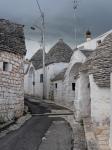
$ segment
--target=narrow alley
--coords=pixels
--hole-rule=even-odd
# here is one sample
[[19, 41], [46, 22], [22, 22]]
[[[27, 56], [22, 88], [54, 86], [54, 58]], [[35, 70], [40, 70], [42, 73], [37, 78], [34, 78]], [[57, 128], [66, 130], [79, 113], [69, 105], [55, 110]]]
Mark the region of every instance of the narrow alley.
[[[65, 112], [65, 110], [64, 109], [59, 107], [52, 104], [51, 105], [46, 103], [46, 105], [44, 102], [43, 106], [38, 103], [36, 103], [25, 100], [25, 102], [29, 107], [32, 114], [35, 114], [35, 116], [33, 115], [30, 120], [26, 121], [24, 125], [19, 129], [15, 131], [11, 132], [5, 136], [0, 138], [0, 150], [74, 150], [85, 150], [85, 142], [84, 131], [82, 126], [76, 123], [75, 135], [75, 139], [74, 141], [73, 133], [72, 129], [70, 125], [63, 117], [57, 115], [51, 116], [53, 115], [49, 115], [47, 116], [43, 114], [50, 114], [52, 110], [53, 109], [58, 111], [62, 110], [61, 111]], [[38, 116], [39, 114], [44, 115], [42, 116]]]

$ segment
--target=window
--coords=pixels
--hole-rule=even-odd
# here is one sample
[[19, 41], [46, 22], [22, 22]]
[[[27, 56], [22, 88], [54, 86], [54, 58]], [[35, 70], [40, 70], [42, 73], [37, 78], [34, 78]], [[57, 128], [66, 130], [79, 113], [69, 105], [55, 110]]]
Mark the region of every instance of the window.
[[72, 90], [75, 91], [75, 83], [72, 83]]
[[88, 88], [90, 88], [90, 83], [88, 83]]
[[101, 44], [101, 40], [98, 40], [97, 42], [97, 46], [99, 46]]
[[55, 83], [55, 87], [57, 90], [57, 83]]
[[9, 66], [8, 62], [3, 62], [3, 71], [9, 71]]
[[40, 83], [43, 83], [43, 74], [40, 74]]
[[82, 50], [84, 49], [84, 46], [81, 46], [77, 49]]

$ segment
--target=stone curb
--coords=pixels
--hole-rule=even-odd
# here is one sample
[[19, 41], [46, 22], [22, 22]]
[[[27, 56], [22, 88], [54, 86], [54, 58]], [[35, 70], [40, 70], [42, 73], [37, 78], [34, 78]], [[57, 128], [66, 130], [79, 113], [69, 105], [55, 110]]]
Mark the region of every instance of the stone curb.
[[74, 111], [69, 108], [65, 106], [58, 104], [55, 102], [49, 101], [51, 100], [46, 100], [38, 99], [38, 98], [27, 95], [25, 95], [25, 98], [29, 99], [27, 100], [31, 102], [43, 103], [54, 104], [58, 106], [68, 110], [72, 112]]
[[0, 138], [5, 136], [7, 134], [12, 131], [14, 131], [18, 129], [28, 120], [32, 117], [30, 114], [26, 114], [26, 115], [19, 118], [16, 122], [14, 121], [12, 121], [12, 124], [10, 121], [10, 125], [8, 122], [6, 127], [5, 124], [3, 128], [1, 128], [0, 137]]
[[4, 124], [0, 125], [0, 132], [6, 128], [7, 128], [11, 125], [14, 124], [15, 121], [13, 120], [11, 121], [10, 121]]
[[90, 118], [83, 118], [84, 127], [86, 140], [87, 144], [86, 142], [87, 145], [87, 149], [90, 150], [99, 150], [99, 147], [96, 139], [92, 128], [92, 124], [90, 120]]
[[62, 116], [73, 115], [73, 113], [46, 113], [42, 114], [32, 114], [32, 116], [59, 116], [57, 115]]
[[47, 100], [44, 100], [44, 102], [46, 102], [50, 104], [50, 103], [53, 104], [54, 104], [61, 107], [66, 109], [72, 112], [74, 111], [72, 110], [66, 106], [61, 105], [56, 103], [57, 102], [52, 102], [51, 100], [51, 102]]

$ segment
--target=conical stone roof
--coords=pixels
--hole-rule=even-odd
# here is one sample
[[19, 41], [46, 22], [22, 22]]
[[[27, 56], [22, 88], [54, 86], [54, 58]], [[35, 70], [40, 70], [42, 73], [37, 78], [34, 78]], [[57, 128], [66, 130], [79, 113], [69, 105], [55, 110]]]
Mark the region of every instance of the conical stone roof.
[[66, 63], [70, 62], [71, 57], [73, 53], [72, 49], [69, 47], [71, 46], [69, 46], [61, 39], [51, 48], [46, 57], [46, 65], [48, 65], [54, 63], [66, 62]]
[[26, 54], [25, 39], [23, 30], [23, 26], [15, 23], [13, 23], [9, 21], [4, 19], [0, 19], [0, 51], [5, 51], [14, 53], [18, 54], [17, 53], [24, 55]]
[[[46, 66], [50, 64], [63, 62], [68, 63], [70, 62], [71, 57], [73, 53], [72, 49], [65, 43], [64, 43], [62, 39], [60, 39], [50, 50], [46, 55], [45, 53], [45, 64]], [[39, 50], [35, 53], [31, 59], [32, 62], [36, 70], [42, 68], [43, 64], [42, 61], [43, 63], [43, 56], [42, 58], [43, 54], [42, 49]]]
[[31, 61], [34, 66], [36, 70], [42, 67], [43, 61], [43, 50], [41, 49], [39, 49], [33, 56], [30, 61]]
[[112, 66], [112, 33], [108, 35], [104, 40], [96, 49], [84, 64], [82, 65], [81, 70], [83, 71], [88, 70], [90, 74], [93, 74], [94, 79], [96, 83], [99, 87], [110, 87], [110, 74]]

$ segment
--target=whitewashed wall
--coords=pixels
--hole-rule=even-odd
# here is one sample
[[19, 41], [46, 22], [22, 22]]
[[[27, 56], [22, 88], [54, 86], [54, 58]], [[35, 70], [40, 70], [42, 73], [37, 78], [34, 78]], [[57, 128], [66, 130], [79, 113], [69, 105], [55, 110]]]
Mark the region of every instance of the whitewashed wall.
[[[71, 58], [71, 61], [70, 62], [67, 70], [65, 74], [65, 79], [63, 84], [64, 84], [63, 90], [64, 89], [63, 92], [65, 93], [63, 94], [63, 99], [65, 102], [65, 104], [73, 109], [74, 106], [74, 101], [75, 101], [75, 93], [76, 93], [76, 91], [72, 91], [72, 82], [77, 82], [75, 80], [72, 80], [72, 79], [74, 79], [74, 75], [75, 75], [75, 70], [74, 70], [74, 75], [72, 74], [72, 79], [70, 78], [70, 73], [71, 73], [71, 71], [76, 63], [77, 64], [77, 63], [82, 63], [85, 62], [86, 58], [81, 52], [80, 50], [75, 51], [73, 54]], [[71, 79], [72, 81], [70, 81]], [[74, 92], [74, 93], [73, 93]], [[75, 107], [76, 107], [76, 106]]]
[[76, 112], [76, 116], [77, 120], [79, 120], [83, 117], [88, 117], [90, 114], [91, 109], [90, 104], [91, 106], [90, 99], [90, 89], [88, 85], [89, 85], [89, 75], [85, 72], [81, 72], [77, 82], [77, 93], [75, 97], [75, 100], [74, 104], [75, 102]]
[[90, 81], [91, 91], [91, 116], [93, 123], [95, 123], [97, 125], [103, 125], [109, 123], [110, 117], [110, 89], [108, 88], [102, 88], [98, 87], [94, 81], [93, 75], [90, 75], [89, 77]]
[[[38, 96], [41, 97], [43, 96], [43, 83], [40, 83], [40, 74], [43, 74], [43, 70], [41, 69], [35, 70], [34, 68], [35, 73], [35, 79], [34, 80], [35, 84], [33, 88], [33, 86], [30, 80], [29, 81], [29, 76], [30, 70], [33, 66], [34, 69], [33, 65], [31, 63], [31, 66], [30, 66], [27, 74], [25, 75], [24, 80], [24, 90], [25, 94]], [[33, 83], [33, 78], [32, 81]]]
[[41, 99], [43, 96], [43, 83], [40, 83], [40, 75], [43, 74], [43, 69], [41, 68], [37, 70], [36, 69], [35, 78], [35, 95], [39, 96]]
[[[29, 68], [28, 73], [25, 75], [24, 80], [24, 90], [26, 94], [36, 95], [42, 98], [43, 96], [43, 83], [40, 83], [40, 74], [43, 74], [43, 69], [41, 68], [37, 70], [33, 69], [35, 70], [35, 80], [34, 78], [35, 84], [34, 90], [33, 94], [31, 91], [32, 91], [31, 89], [32, 85], [30, 81], [29, 83], [29, 72], [32, 66], [33, 68], [35, 67], [31, 64]], [[46, 69], [46, 77], [45, 81], [46, 79], [45, 94], [47, 99], [48, 99], [52, 98], [50, 97], [51, 91], [50, 92], [51, 87], [51, 83], [50, 79], [54, 78], [57, 74], [58, 74], [65, 68], [67, 68], [68, 64], [69, 63], [65, 63], [61, 62], [62, 63], [56, 63], [48, 65], [45, 69]]]
[[51, 98], [51, 94], [52, 94], [50, 91], [51, 85], [51, 81], [49, 80], [53, 78], [58, 74], [65, 68], [67, 68], [68, 64], [69, 63], [64, 63], [60, 62], [62, 63], [57, 63], [51, 64], [46, 67], [46, 74], [47, 72], [46, 78], [47, 92], [47, 99], [50, 99]]
[[[31, 63], [27, 73], [24, 75], [24, 93], [27, 94], [31, 95], [35, 95], [34, 91], [35, 93], [35, 90], [33, 86], [33, 82], [35, 82], [35, 69], [33, 65], [31, 64], [33, 63]], [[31, 76], [30, 73], [31, 67], [33, 69], [33, 73]], [[27, 71], [26, 65], [25, 68]], [[27, 65], [27, 67], [28, 67], [28, 66]]]
[[[56, 103], [64, 105], [63, 96], [63, 82], [64, 81], [61, 80], [53, 82], [54, 94], [54, 100]], [[55, 86], [56, 82], [57, 84], [57, 89]]]

